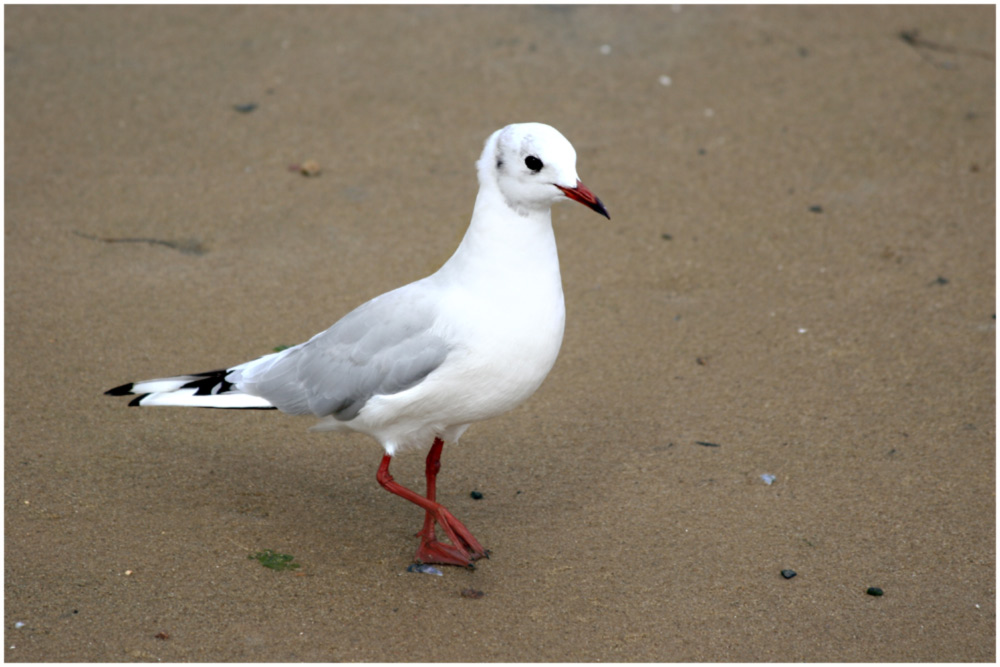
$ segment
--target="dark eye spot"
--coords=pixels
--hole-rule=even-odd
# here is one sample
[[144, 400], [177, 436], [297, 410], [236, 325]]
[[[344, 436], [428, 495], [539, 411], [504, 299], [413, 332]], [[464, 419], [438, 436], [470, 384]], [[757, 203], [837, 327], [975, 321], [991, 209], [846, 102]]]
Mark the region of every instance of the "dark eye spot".
[[532, 155], [530, 155], [525, 158], [525, 165], [532, 171], [536, 173], [542, 169], [544, 165], [540, 159]]

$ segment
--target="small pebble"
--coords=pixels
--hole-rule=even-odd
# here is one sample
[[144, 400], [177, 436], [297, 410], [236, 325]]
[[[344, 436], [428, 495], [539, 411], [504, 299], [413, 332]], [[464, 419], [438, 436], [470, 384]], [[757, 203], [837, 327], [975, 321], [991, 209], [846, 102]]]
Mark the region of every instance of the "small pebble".
[[611, 52], [611, 46], [607, 44], [605, 44], [601, 46], [599, 50], [602, 55], [609, 55]]
[[818, 205], [813, 205], [809, 207], [809, 211], [815, 213], [821, 213], [824, 211], [823, 210], [822, 206]]
[[782, 569], [781, 572], [781, 576], [786, 579], [790, 579], [796, 576], [798, 574], [794, 570], [788, 569]]
[[407, 572], [413, 572], [425, 574], [432, 574], [438, 576], [443, 576], [443, 572], [439, 569], [430, 565], [413, 563], [407, 568]]
[[259, 107], [256, 103], [247, 103], [245, 104], [237, 104], [233, 106], [234, 110], [241, 113], [249, 113], [253, 111]]
[[[760, 477], [766, 485], [771, 485], [776, 480], [776, 476], [772, 474], [765, 473], [760, 475]], [[794, 577], [794, 572], [793, 575]]]
[[482, 493], [478, 491], [473, 491], [470, 493], [470, 497], [475, 500], [479, 500], [483, 498], [483, 493]]
[[659, 76], [659, 83], [664, 86], [669, 86], [672, 84], [672, 80], [670, 76], [664, 75]]
[[315, 160], [310, 159], [303, 162], [299, 168], [299, 172], [306, 177], [314, 177], [319, 175], [322, 170], [321, 165]]
[[873, 596], [882, 596], [884, 593], [882, 589], [878, 587], [869, 587], [866, 591], [867, 594]]
[[169, 634], [165, 632], [158, 632], [154, 637], [158, 639], [163, 640], [169, 639]]
[[461, 596], [466, 598], [473, 599], [479, 599], [483, 598], [485, 594], [483, 591], [477, 590], [470, 588], [468, 588], [461, 591]]
[[19, 622], [15, 622], [14, 626], [16, 629], [20, 629], [24, 627], [26, 624], [25, 622], [17, 621]]

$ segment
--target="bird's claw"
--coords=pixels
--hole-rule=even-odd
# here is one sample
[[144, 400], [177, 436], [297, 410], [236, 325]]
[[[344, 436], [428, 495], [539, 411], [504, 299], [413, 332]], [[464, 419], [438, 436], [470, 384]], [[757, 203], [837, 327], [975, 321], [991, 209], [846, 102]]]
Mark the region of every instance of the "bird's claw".
[[453, 565], [474, 570], [474, 561], [483, 556], [461, 547], [431, 539], [422, 542], [414, 557], [414, 562], [432, 564]]

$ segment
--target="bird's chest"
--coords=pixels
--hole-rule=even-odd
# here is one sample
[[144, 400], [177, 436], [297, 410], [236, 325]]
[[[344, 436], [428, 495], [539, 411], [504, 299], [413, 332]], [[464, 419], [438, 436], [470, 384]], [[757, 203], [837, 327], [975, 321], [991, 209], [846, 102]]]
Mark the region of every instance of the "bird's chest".
[[524, 281], [511, 281], [492, 290], [478, 290], [477, 295], [464, 305], [464, 316], [459, 319], [469, 328], [462, 337], [468, 347], [469, 372], [477, 376], [477, 383], [484, 391], [508, 394], [514, 399], [521, 400], [534, 392], [551, 369], [559, 352], [564, 331], [565, 311], [560, 279], [557, 274]]

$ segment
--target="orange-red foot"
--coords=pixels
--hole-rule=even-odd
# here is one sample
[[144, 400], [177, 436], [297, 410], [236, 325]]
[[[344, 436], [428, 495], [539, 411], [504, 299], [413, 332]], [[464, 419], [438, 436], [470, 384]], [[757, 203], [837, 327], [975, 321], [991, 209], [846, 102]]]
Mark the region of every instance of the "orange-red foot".
[[[416, 534], [422, 539], [414, 558], [416, 562], [452, 565], [464, 567], [472, 567], [475, 560], [490, 556], [488, 552], [458, 519], [441, 505], [436, 505], [428, 514], [424, 528]], [[441, 527], [451, 543], [438, 541], [434, 525], [436, 522]]]
[[414, 557], [414, 561], [418, 563], [452, 565], [469, 568], [474, 568], [474, 560], [483, 556], [475, 556], [464, 549], [436, 540], [422, 542]]

